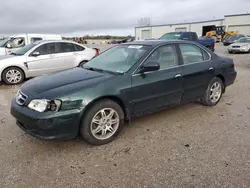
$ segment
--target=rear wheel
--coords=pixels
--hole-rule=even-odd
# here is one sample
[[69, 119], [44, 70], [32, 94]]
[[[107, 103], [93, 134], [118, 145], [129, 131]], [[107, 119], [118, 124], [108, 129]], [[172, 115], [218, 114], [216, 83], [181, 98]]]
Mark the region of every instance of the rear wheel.
[[2, 78], [5, 83], [11, 85], [19, 84], [23, 82], [25, 77], [23, 70], [17, 67], [10, 67], [6, 69], [5, 69], [2, 74]]
[[201, 103], [206, 106], [214, 106], [218, 104], [222, 96], [223, 92], [224, 85], [221, 79], [217, 77], [213, 78], [208, 87], [204, 95], [201, 99]]
[[123, 126], [124, 118], [124, 113], [121, 107], [115, 102], [111, 100], [106, 99], [97, 102], [90, 107], [87, 111], [82, 120], [82, 122], [80, 128], [80, 134], [83, 138], [86, 141], [90, 144], [95, 145], [101, 145], [106, 144], [114, 140], [121, 130]]

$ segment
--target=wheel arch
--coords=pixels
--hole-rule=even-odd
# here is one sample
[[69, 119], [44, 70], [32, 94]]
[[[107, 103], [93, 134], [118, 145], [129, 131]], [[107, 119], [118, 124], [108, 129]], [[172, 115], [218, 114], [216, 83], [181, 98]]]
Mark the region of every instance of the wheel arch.
[[223, 75], [221, 74], [217, 74], [216, 77], [221, 79], [223, 84], [223, 93], [225, 93], [226, 85], [225, 79]]
[[85, 108], [85, 109], [81, 117], [83, 117], [87, 110], [88, 109], [96, 103], [102, 100], [108, 99], [113, 101], [117, 103], [122, 109], [124, 113], [124, 118], [128, 118], [129, 115], [128, 112], [127, 108], [125, 104], [121, 98], [113, 95], [108, 95], [106, 96], [102, 96], [97, 98], [93, 100], [88, 104], [87, 105]]
[[19, 66], [14, 66], [16, 65], [12, 66], [9, 66], [4, 68], [1, 73], [1, 79], [3, 79], [3, 74], [6, 69], [11, 68], [17, 68], [21, 70], [24, 76], [25, 79], [26, 77], [26, 75], [24, 70], [22, 70], [24, 69]]

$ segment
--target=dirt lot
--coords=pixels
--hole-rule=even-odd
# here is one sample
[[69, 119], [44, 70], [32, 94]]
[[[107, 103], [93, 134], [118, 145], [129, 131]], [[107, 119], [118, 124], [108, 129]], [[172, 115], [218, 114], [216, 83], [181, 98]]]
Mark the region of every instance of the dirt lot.
[[0, 184], [0, 188], [38, 188], [61, 187], [77, 188], [108, 187], [112, 188], [125, 187], [133, 188], [142, 187], [180, 187], [189, 188], [193, 187], [244, 188], [250, 187], [250, 102], [250, 54], [227, 55], [224, 46], [218, 45], [216, 49], [218, 54], [223, 54], [234, 58], [238, 74], [235, 84], [228, 88], [220, 103], [215, 107], [211, 108], [202, 106], [198, 104], [192, 104], [174, 108], [163, 112], [137, 119], [132, 126], [126, 126], [117, 140], [105, 146], [93, 147], [81, 140], [63, 141], [41, 141], [27, 135], [15, 125], [15, 121], [9, 113], [10, 101], [18, 87], [0, 86]]

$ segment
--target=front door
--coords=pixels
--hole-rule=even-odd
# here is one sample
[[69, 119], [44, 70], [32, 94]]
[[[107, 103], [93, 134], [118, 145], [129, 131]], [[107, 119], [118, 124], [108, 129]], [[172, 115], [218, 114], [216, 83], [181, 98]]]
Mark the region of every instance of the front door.
[[[28, 74], [30, 77], [42, 75], [55, 72], [59, 69], [60, 65], [60, 58], [58, 58], [56, 53], [55, 52], [55, 43], [45, 43], [47, 44], [43, 44], [35, 49], [27, 58], [27, 62]], [[40, 55], [36, 56], [32, 56], [32, 54], [35, 52], [39, 52]]]
[[132, 77], [132, 84], [133, 106], [133, 115], [139, 114], [148, 111], [153, 111], [166, 106], [175, 105], [179, 104], [182, 96], [182, 68], [179, 64], [179, 59], [177, 55], [175, 45], [165, 45], [156, 49], [150, 56], [143, 64], [146, 64], [152, 62], [158, 62], [160, 65], [160, 70], [152, 72], [140, 73], [136, 72]]
[[179, 44], [181, 54], [183, 61], [183, 87], [184, 91], [183, 98], [183, 102], [189, 102], [197, 99], [204, 95], [205, 92], [210, 82], [214, 76], [214, 69], [211, 64], [211, 58], [209, 54], [204, 50], [198, 46], [193, 44]]

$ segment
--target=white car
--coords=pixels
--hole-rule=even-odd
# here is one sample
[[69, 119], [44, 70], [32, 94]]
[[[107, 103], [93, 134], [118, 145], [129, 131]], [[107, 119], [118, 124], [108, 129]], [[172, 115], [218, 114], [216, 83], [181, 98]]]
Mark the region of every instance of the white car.
[[7, 55], [27, 45], [37, 41], [46, 40], [62, 40], [62, 38], [60, 35], [50, 34], [19, 34], [15, 35], [8, 37], [2, 41], [0, 43], [0, 55]]
[[235, 43], [231, 44], [228, 48], [228, 52], [230, 53], [241, 52], [246, 52], [250, 53], [250, 37], [245, 37], [238, 39]]
[[88, 61], [97, 55], [98, 55], [98, 50], [96, 49], [89, 48], [80, 44], [70, 41], [66, 41], [62, 40], [60, 41], [56, 40], [54, 41], [39, 41], [28, 45], [14, 52], [10, 55], [0, 56], [0, 80], [8, 84], [18, 84], [22, 82], [25, 78], [29, 78], [60, 71], [68, 69], [75, 67], [80, 66]]

